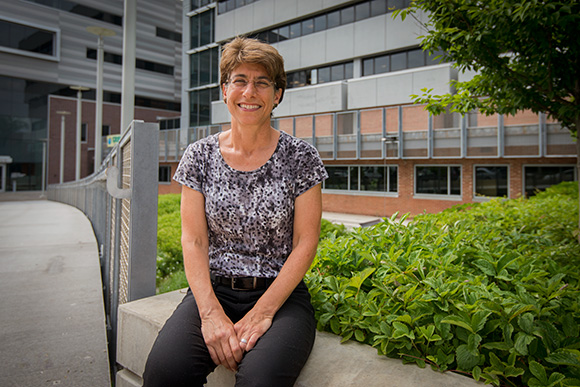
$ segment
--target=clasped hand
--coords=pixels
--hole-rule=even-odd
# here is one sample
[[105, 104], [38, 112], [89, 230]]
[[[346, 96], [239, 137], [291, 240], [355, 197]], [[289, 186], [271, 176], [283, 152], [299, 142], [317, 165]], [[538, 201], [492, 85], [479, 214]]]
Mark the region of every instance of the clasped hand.
[[248, 352], [253, 348], [260, 337], [270, 328], [272, 321], [272, 317], [260, 314], [252, 310], [235, 324], [222, 312], [218, 313], [214, 316], [203, 319], [201, 328], [203, 337], [212, 359], [216, 365], [222, 365], [228, 369], [233, 371], [237, 370], [238, 365], [242, 360], [244, 352]]

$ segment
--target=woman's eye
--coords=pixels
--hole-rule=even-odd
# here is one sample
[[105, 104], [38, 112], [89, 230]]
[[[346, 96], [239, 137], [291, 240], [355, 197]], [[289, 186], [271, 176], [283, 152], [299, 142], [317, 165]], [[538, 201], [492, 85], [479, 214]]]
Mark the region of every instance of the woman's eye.
[[241, 87], [245, 87], [247, 85], [247, 81], [240, 79], [236, 80], [233, 81], [233, 82], [235, 86]]
[[264, 89], [269, 87], [271, 85], [267, 82], [263, 81], [259, 81], [255, 83], [257, 84], [255, 85], [259, 88], [260, 88]]

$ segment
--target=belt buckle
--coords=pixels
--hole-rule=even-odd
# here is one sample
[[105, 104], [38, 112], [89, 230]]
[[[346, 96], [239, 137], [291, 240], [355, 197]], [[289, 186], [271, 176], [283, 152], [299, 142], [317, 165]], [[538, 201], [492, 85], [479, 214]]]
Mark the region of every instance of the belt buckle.
[[236, 287], [236, 284], [237, 280], [241, 280], [241, 278], [232, 277], [231, 280], [231, 286], [232, 290], [243, 291], [248, 290], [252, 290], [256, 289], [257, 283], [257, 277], [253, 277], [252, 280], [253, 278], [252, 288], [240, 288]]

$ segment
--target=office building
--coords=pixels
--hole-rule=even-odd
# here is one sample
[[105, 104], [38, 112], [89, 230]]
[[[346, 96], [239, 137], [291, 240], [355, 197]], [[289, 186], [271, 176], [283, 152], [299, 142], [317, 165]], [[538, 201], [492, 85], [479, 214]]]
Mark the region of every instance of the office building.
[[[13, 0], [0, 2], [0, 155], [5, 161], [0, 165], [6, 180], [1, 186], [8, 190], [41, 190], [43, 177], [49, 183], [74, 180], [76, 176], [76, 133], [77, 91], [70, 86], [82, 86], [89, 89], [81, 92], [81, 154], [80, 177], [86, 176], [94, 171], [98, 36], [88, 31], [86, 27], [98, 27], [110, 33], [104, 35], [102, 143], [104, 157], [108, 136], [120, 133], [120, 110], [122, 82], [124, 0]], [[162, 122], [162, 126], [178, 127], [181, 107], [181, 43], [182, 3], [178, 0], [138, 0], [136, 23], [135, 119]], [[61, 126], [64, 120], [64, 130], [63, 167], [61, 170]]]
[[568, 131], [545, 115], [522, 112], [515, 116], [486, 116], [476, 112], [463, 117], [455, 113], [432, 117], [423, 108], [412, 104], [411, 94], [421, 94], [421, 88], [431, 88], [434, 94], [449, 93], [451, 79], [464, 80], [471, 75], [460, 73], [449, 63], [444, 63], [420, 49], [418, 37], [423, 34], [419, 21], [426, 20], [425, 15], [418, 15], [418, 20], [394, 18], [391, 10], [408, 6], [407, 0], [375, 0], [353, 1], [327, 0], [232, 0], [217, 2], [185, 0], [183, 30], [183, 105], [181, 130], [162, 132], [162, 147], [168, 151], [162, 156], [160, 192], [179, 192], [179, 186], [169, 180], [187, 143], [228, 128], [229, 114], [220, 96], [218, 69], [220, 46], [237, 35], [252, 36], [272, 44], [284, 56], [289, 84], [282, 103], [274, 111], [272, 126], [311, 142], [318, 150], [331, 177], [323, 184], [323, 209], [327, 211], [386, 216], [398, 213], [437, 212], [457, 204], [481, 201], [493, 197], [516, 198], [565, 180], [577, 180], [575, 145]]

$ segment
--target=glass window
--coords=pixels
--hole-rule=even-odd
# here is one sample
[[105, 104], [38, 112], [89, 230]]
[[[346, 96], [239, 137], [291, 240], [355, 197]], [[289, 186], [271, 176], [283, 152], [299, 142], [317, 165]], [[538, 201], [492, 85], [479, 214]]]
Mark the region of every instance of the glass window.
[[349, 166], [350, 182], [350, 190], [353, 191], [358, 191], [359, 189], [359, 167], [355, 166], [351, 166], [350, 168]]
[[190, 55], [190, 87], [198, 87], [199, 85], [199, 53], [194, 54]]
[[379, 74], [384, 73], [389, 71], [389, 67], [390, 57], [387, 55], [375, 58], [374, 68], [374, 72], [375, 74]]
[[361, 166], [361, 191], [377, 191], [382, 192], [386, 191], [386, 184], [387, 180], [386, 169], [385, 167], [377, 166]]
[[343, 80], [344, 79], [344, 65], [342, 64], [337, 64], [339, 65], [334, 65], [330, 67], [331, 79], [331, 81]]
[[390, 11], [392, 11], [398, 9], [402, 9], [407, 7], [406, 1], [404, 0], [388, 0], [388, 7]]
[[426, 65], [433, 65], [443, 63], [443, 58], [440, 58], [436, 59], [436, 57], [441, 55], [444, 53], [440, 51], [435, 51], [437, 52], [433, 52], [433, 54], [429, 54], [427, 51]]
[[395, 71], [402, 70], [407, 68], [407, 64], [406, 59], [407, 53], [405, 52], [400, 52], [402, 53], [392, 54], [391, 57], [391, 67], [390, 71]]
[[86, 123], [82, 123], [81, 126], [81, 141], [82, 143], [86, 143], [88, 140], [88, 124]]
[[328, 14], [327, 15], [327, 28], [332, 28], [340, 25], [340, 11], [335, 11]]
[[348, 24], [354, 22], [355, 18], [355, 13], [354, 6], [352, 6], [340, 10], [341, 18], [341, 25]]
[[190, 47], [191, 49], [199, 47], [199, 19], [198, 15], [196, 15], [190, 18], [190, 37], [191, 35]]
[[308, 19], [304, 21], [302, 21], [302, 35], [306, 35], [310, 34], [314, 32], [314, 19]]
[[500, 197], [508, 197], [508, 170], [507, 166], [475, 166], [475, 196]]
[[417, 166], [415, 172], [416, 194], [458, 195], [460, 195], [460, 188], [461, 178], [460, 167], [434, 166]]
[[572, 164], [567, 166], [528, 166], [524, 167], [525, 183], [525, 193], [527, 197], [535, 195], [537, 191], [542, 191], [551, 186], [564, 181], [575, 181], [577, 178], [575, 168]]
[[374, 65], [374, 59], [364, 59], [363, 62], [363, 76], [371, 75], [374, 74], [374, 68], [373, 63]]
[[159, 177], [158, 182], [163, 183], [171, 183], [171, 166], [164, 166], [160, 165], [159, 168]]
[[278, 31], [276, 32], [278, 36], [278, 41], [282, 41], [286, 40], [290, 38], [290, 27], [288, 26], [283, 26], [285, 27], [281, 27], [275, 31]]
[[219, 51], [218, 47], [215, 47], [211, 49], [211, 65], [210, 67], [212, 75], [211, 76], [211, 83], [218, 83], [219, 81]]
[[387, 0], [371, 0], [370, 3], [371, 13], [371, 17], [377, 16], [380, 15], [387, 13]]
[[388, 192], [398, 192], [398, 181], [397, 166], [389, 166], [389, 182], [388, 180], [389, 188]]
[[200, 85], [205, 85], [210, 83], [211, 75], [211, 50], [205, 50], [199, 53], [200, 63], [199, 70], [200, 78], [199, 76], [200, 82], [199, 80]]
[[56, 56], [55, 37], [56, 33], [21, 24], [0, 20], [0, 46], [12, 49], [50, 56]]
[[348, 190], [348, 178], [349, 168], [345, 166], [338, 167], [332, 166], [327, 166], [326, 169], [329, 176], [324, 183], [324, 188], [329, 189]]
[[289, 38], [291, 39], [296, 38], [301, 36], [301, 23], [298, 22], [291, 25], [290, 26], [290, 34]]
[[359, 4], [355, 5], [355, 18], [358, 22], [358, 20], [362, 20], [370, 17], [370, 3], [368, 2], [364, 2]]
[[322, 15], [314, 18], [314, 32], [316, 32], [324, 30], [327, 28], [326, 19], [326, 15]]
[[425, 66], [425, 55], [424, 51], [420, 49], [415, 49], [417, 50], [412, 50], [408, 52], [408, 68], [413, 68]]
[[337, 135], [350, 135], [355, 134], [356, 120], [356, 112], [350, 112], [348, 113], [340, 113], [336, 115], [337, 123]]
[[201, 46], [206, 45], [214, 41], [214, 37], [213, 32], [214, 26], [213, 24], [214, 14], [213, 10], [211, 10], [198, 15], [200, 18], [200, 38], [199, 45]]
[[352, 79], [353, 77], [353, 63], [351, 62], [349, 62], [344, 64], [344, 79]]
[[318, 76], [317, 80], [319, 84], [320, 83], [330, 82], [331, 78], [330, 73], [330, 67], [325, 67], [318, 69]]

